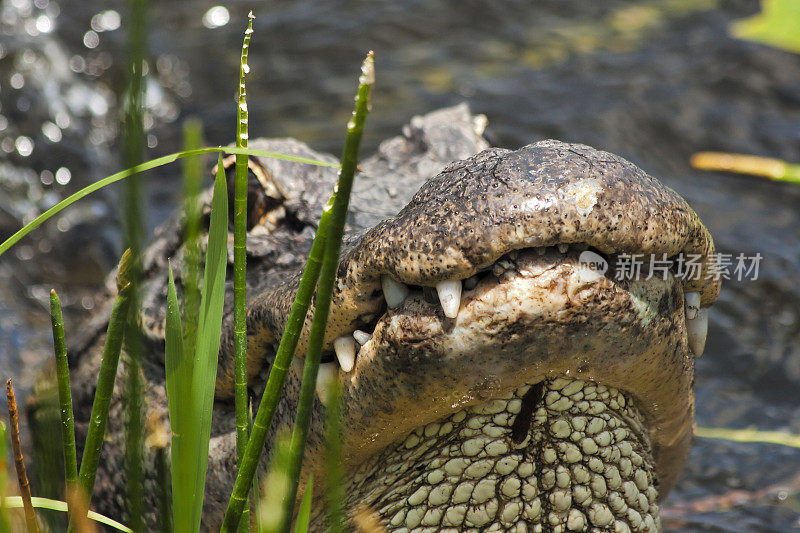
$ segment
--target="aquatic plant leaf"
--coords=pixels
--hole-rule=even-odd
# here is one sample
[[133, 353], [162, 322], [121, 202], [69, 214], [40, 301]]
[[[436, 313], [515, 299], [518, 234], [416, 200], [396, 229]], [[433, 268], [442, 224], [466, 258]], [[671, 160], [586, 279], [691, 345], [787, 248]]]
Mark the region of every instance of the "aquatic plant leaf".
[[47, 220], [75, 202], [106, 186], [136, 174], [162, 166], [182, 158], [211, 153], [243, 154], [289, 161], [317, 166], [332, 167], [337, 168], [339, 164], [262, 150], [228, 147], [209, 147], [199, 149], [182, 151], [164, 156], [148, 161], [111, 175], [96, 182], [80, 190], [61, 201], [26, 225], [0, 244], [0, 256], [16, 243]]

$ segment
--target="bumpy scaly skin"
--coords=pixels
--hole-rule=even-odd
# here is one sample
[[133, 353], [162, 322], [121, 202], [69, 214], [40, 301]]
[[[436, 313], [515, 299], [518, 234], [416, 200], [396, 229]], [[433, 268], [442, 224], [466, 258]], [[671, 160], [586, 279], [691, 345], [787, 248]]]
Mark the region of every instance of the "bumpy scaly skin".
[[[407, 438], [362, 466], [348, 492], [353, 507], [361, 504], [375, 510], [393, 532], [476, 531], [552, 532], [575, 531], [657, 531], [659, 522], [653, 457], [639, 411], [619, 390], [581, 381], [556, 378], [531, 387], [527, 385], [484, 404], [475, 405], [413, 431]], [[530, 427], [517, 440], [509, 439], [521, 416], [531, 417]], [[539, 399], [538, 405], [526, 412], [525, 402]], [[538, 398], [524, 397], [533, 391]]]
[[[365, 327], [372, 336], [358, 351], [352, 371], [332, 371], [343, 386], [345, 475], [353, 498], [349, 511], [363, 508], [389, 529], [432, 527], [487, 527], [538, 530], [643, 531], [657, 529], [657, 488], [662, 497], [674, 483], [688, 455], [693, 418], [693, 357], [687, 341], [684, 293], [697, 292], [704, 308], [715, 301], [720, 283], [704, 279], [684, 282], [674, 278], [620, 282], [587, 270], [577, 262], [577, 253], [589, 246], [604, 253], [700, 254], [704, 273], [714, 251], [713, 242], [697, 216], [679, 196], [624, 159], [584, 146], [545, 140], [513, 152], [487, 148], [477, 121], [463, 106], [414, 119], [402, 136], [383, 143], [377, 155], [363, 161], [353, 194], [348, 239], [340, 263], [325, 345]], [[253, 220], [261, 220], [248, 235], [248, 369], [256, 401], [289, 310], [318, 216], [335, 183], [336, 170], [261, 159], [258, 179], [269, 182]], [[167, 424], [163, 361], [163, 329], [167, 258], [173, 257], [179, 286], [182, 254], [180, 217], [160, 229], [155, 243], [145, 252], [142, 322], [147, 333], [146, 378], [150, 420]], [[223, 330], [204, 508], [204, 527], [218, 528], [233, 482], [236, 455], [233, 422], [231, 316]], [[115, 397], [94, 501], [101, 512], [122, 517], [124, 473], [122, 466], [124, 397]], [[85, 430], [107, 315], [101, 309], [72, 349], [77, 428]], [[324, 403], [316, 400], [302, 478], [324, 479]], [[432, 288], [441, 281], [455, 282], [499, 265], [503, 268], [464, 290], [456, 317], [446, 318]], [[299, 389], [299, 373], [292, 368], [266, 446], [270, 450], [276, 431], [292, 427]], [[251, 142], [253, 147], [316, 158], [328, 158], [293, 140]], [[384, 276], [412, 286], [408, 298], [388, 310], [381, 285]], [[539, 387], [546, 393], [536, 406], [514, 397]], [[315, 516], [320, 517], [322, 497], [315, 497]], [[303, 354], [307, 328], [302, 335], [298, 355]]]
[[[639, 411], [619, 390], [583, 381], [558, 378], [533, 386], [526, 385], [487, 403], [472, 406], [413, 431], [407, 438], [363, 466], [349, 492], [353, 507], [360, 503], [374, 509], [387, 523], [387, 529], [394, 532], [475, 531], [555, 532], [568, 531], [656, 531], [658, 527], [658, 492], [654, 486], [654, 461]], [[518, 443], [508, 439], [519, 416], [532, 416], [531, 424]], [[524, 412], [525, 394], [536, 391], [539, 401], [532, 412]]]

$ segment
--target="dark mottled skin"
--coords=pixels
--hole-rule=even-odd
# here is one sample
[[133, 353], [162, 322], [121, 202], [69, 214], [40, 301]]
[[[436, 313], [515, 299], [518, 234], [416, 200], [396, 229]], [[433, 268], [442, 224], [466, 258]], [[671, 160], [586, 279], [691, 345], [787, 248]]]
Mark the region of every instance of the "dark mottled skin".
[[[584, 146], [544, 140], [513, 152], [488, 148], [465, 106], [415, 118], [400, 137], [382, 143], [378, 154], [364, 161], [354, 189], [348, 226], [351, 235], [342, 254], [325, 348], [337, 337], [374, 322], [387, 310], [380, 288], [381, 273], [410, 284], [430, 286], [441, 280], [467, 278], [512, 250], [563, 243], [584, 243], [606, 253], [702, 254], [707, 261], [714, 243], [693, 211], [679, 196], [624, 159]], [[345, 379], [345, 451], [350, 466], [414, 427], [415, 416], [405, 416], [403, 409], [416, 409], [420, 416], [442, 416], [448, 399], [441, 389], [479, 399], [485, 394], [518, 386], [521, 379], [537, 379], [569, 370], [628, 390], [643, 402], [644, 413], [654, 421], [656, 460], [667, 489], [673, 484], [688, 450], [693, 416], [692, 363], [684, 340], [682, 291], [699, 291], [705, 307], [715, 301], [720, 283], [705, 280], [680, 287], [676, 282], [642, 296], [659, 313], [644, 329], [629, 300], [630, 287], [603, 279], [604, 297], [588, 290], [575, 295], [570, 310], [534, 324], [498, 324], [494, 360], [470, 352], [454, 357], [458, 328], [435, 305], [413, 299], [385, 316], [375, 330], [376, 350], [358, 360], [351, 379]], [[318, 217], [336, 179], [335, 169], [263, 159], [257, 160], [282, 197], [280, 202], [265, 202], [264, 224], [254, 226], [248, 237], [248, 325], [251, 390], [258, 396], [286, 318]], [[142, 316], [148, 347], [145, 367], [150, 415], [166, 421], [163, 362], [163, 327], [167, 258], [179, 273], [184, 251], [179, 241], [182, 222], [177, 217], [160, 229], [145, 256], [146, 280]], [[232, 484], [235, 459], [232, 405], [232, 327], [227, 316], [223, 333], [205, 505], [205, 523], [212, 528], [219, 523]], [[108, 304], [84, 329], [72, 354], [76, 416], [80, 432], [86, 429]], [[120, 487], [124, 486], [121, 464], [121, 399], [115, 398], [95, 496], [98, 510], [122, 517]], [[320, 468], [323, 405], [317, 400], [308, 446], [307, 469]], [[274, 428], [291, 424], [299, 385], [294, 370], [287, 381], [288, 393], [279, 405]], [[332, 160], [295, 141], [251, 141], [252, 147]], [[614, 350], [608, 350], [608, 316], [621, 319]], [[382, 435], [367, 446], [358, 440], [377, 431]], [[578, 353], [599, 354], [578, 363], [570, 355]], [[657, 407], [674, 399], [675, 408]], [[297, 353], [304, 353], [305, 332]], [[531, 331], [543, 340], [531, 341]]]

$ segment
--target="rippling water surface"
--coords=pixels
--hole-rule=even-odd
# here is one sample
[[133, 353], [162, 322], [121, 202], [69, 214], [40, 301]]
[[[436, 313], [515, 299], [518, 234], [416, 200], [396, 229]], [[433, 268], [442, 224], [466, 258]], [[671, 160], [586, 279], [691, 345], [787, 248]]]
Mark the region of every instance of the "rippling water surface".
[[[251, 136], [294, 136], [320, 149], [338, 153], [354, 90], [357, 68], [366, 49], [375, 49], [379, 77], [365, 141], [366, 152], [397, 132], [411, 116], [464, 101], [489, 119], [488, 137], [495, 145], [515, 147], [548, 137], [589, 144], [627, 157], [684, 195], [708, 225], [721, 252], [764, 256], [757, 280], [728, 281], [712, 314], [706, 354], [697, 362], [697, 418], [700, 425], [800, 432], [800, 287], [800, 189], [741, 177], [700, 173], [689, 168], [688, 157], [697, 150], [739, 151], [800, 161], [800, 57], [728, 37], [729, 22], [757, 11], [756, 1], [681, 0], [577, 2], [373, 1], [340, 0], [255, 3], [236, 0], [223, 9], [204, 1], [152, 3], [151, 10], [151, 58], [148, 88], [148, 142], [153, 156], [179, 150], [180, 122], [191, 114], [202, 118], [209, 143], [222, 144], [233, 140], [238, 53], [248, 10], [256, 11], [248, 84]], [[0, 239], [77, 187], [116, 170], [116, 94], [124, 82], [125, 4], [117, 1], [5, 0], [0, 13]], [[33, 365], [49, 351], [46, 308], [47, 290], [55, 285], [68, 305], [68, 327], [88, 312], [119, 245], [113, 193], [83, 201], [17, 246], [0, 264], [0, 370], [30, 384]], [[800, 528], [800, 449], [700, 439], [680, 485], [665, 504], [665, 526], [672, 531], [785, 531]], [[151, 173], [148, 221], [152, 228], [176, 206], [178, 167]]]

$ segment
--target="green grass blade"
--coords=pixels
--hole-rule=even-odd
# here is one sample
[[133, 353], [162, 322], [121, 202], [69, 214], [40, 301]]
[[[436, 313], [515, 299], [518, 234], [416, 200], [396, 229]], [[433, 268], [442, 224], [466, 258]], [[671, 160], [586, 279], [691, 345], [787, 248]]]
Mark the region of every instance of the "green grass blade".
[[170, 425], [172, 433], [171, 449], [172, 509], [173, 515], [172, 522], [176, 532], [192, 531], [193, 492], [186, 482], [190, 478], [193, 466], [192, 450], [186, 442], [191, 438], [189, 420], [193, 414], [190, 401], [193, 360], [184, 350], [180, 312], [171, 264], [169, 274], [165, 331], [165, 358], [166, 380]]
[[[234, 340], [235, 395], [237, 463], [241, 464], [248, 439], [249, 413], [247, 382], [246, 283], [247, 198], [248, 180], [248, 156], [239, 154], [236, 158], [234, 209]], [[248, 143], [248, 119], [245, 76], [249, 71], [247, 60], [254, 17], [251, 10], [248, 17], [248, 26], [245, 32], [241, 51], [236, 143], [238, 148], [246, 148]], [[249, 529], [249, 505], [245, 505], [240, 523], [239, 532], [244, 533]]]
[[695, 430], [695, 436], [699, 438], [720, 439], [734, 442], [749, 443], [762, 443], [778, 445], [796, 448], [800, 449], [800, 435], [782, 431], [764, 431], [753, 428], [742, 429], [710, 428], [697, 426]]
[[310, 476], [305, 488], [304, 495], [298, 510], [298, 514], [295, 522], [294, 533], [307, 533], [310, 522], [311, 505], [313, 496], [313, 476]]
[[[203, 159], [199, 156], [183, 159], [183, 187], [185, 222], [184, 229], [185, 265], [182, 275], [183, 303], [183, 334], [185, 353], [194, 355], [199, 310], [200, 292], [200, 267], [201, 255], [199, 238], [202, 213], [199, 197], [203, 186]], [[198, 119], [189, 119], [184, 124], [184, 149], [192, 150], [202, 146], [202, 125]]]
[[182, 158], [212, 153], [219, 153], [242, 154], [277, 159], [318, 166], [331, 167], [339, 167], [334, 163], [262, 150], [227, 147], [207, 147], [169, 154], [131, 167], [104, 178], [76, 192], [35, 218], [0, 244], [0, 256], [5, 253], [8, 249], [44, 222], [67, 207], [81, 199], [106, 186], [129, 177], [138, 173], [153, 169], [170, 163]]
[[[53, 510], [63, 512], [68, 512], [68, 506], [66, 502], [62, 501], [39, 497], [31, 497], [32, 503], [35, 508]], [[104, 524], [124, 533], [134, 533], [131, 529], [120, 523], [110, 518], [93, 511], [88, 511], [88, 517], [96, 522]], [[1, 503], [3, 508], [21, 508], [23, 504], [21, 497], [17, 496], [5, 497]], [[2, 529], [2, 523], [0, 523], [0, 531], [8, 531], [11, 529]]]
[[310, 333], [291, 445], [290, 488], [283, 511], [282, 527], [281, 531], [288, 532], [290, 528], [304, 452], [312, 413], [316, 382], [339, 258], [339, 254], [354, 176], [357, 168], [358, 152], [365, 122], [369, 107], [369, 97], [374, 81], [374, 58], [370, 51], [362, 66], [362, 70], [353, 118], [348, 123], [342, 162], [332, 214], [330, 233], [326, 244], [317, 292], [315, 310]]
[[216, 375], [220, 343], [227, 261], [228, 219], [228, 200], [225, 174], [220, 155], [218, 164], [211, 209], [211, 215], [203, 285], [201, 300], [197, 342], [190, 399], [194, 415], [191, 419], [190, 439], [192, 443], [194, 464], [190, 475], [193, 481], [189, 484], [193, 492], [192, 531], [199, 531], [207, 465], [211, 422]]
[[97, 388], [95, 393], [85, 445], [78, 477], [79, 485], [86, 496], [88, 505], [92, 495], [99, 457], [102, 446], [111, 398], [117, 371], [118, 361], [122, 346], [123, 336], [130, 300], [129, 296], [131, 286], [129, 278], [132, 255], [127, 249], [120, 262], [117, 278], [118, 293], [111, 312], [98, 378]]
[[342, 459], [342, 423], [341, 388], [338, 380], [333, 383], [330, 391], [329, 404], [326, 414], [326, 428], [327, 454], [325, 466], [325, 498], [328, 533], [347, 533], [347, 527], [345, 508], [345, 490]]
[[61, 305], [55, 290], [51, 290], [50, 296], [51, 318], [54, 341], [54, 349], [56, 361], [56, 370], [61, 419], [61, 427], [65, 472], [65, 481], [67, 485], [77, 483], [77, 465], [73, 410], [70, 386], [68, 363], [63, 320]]

